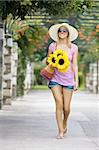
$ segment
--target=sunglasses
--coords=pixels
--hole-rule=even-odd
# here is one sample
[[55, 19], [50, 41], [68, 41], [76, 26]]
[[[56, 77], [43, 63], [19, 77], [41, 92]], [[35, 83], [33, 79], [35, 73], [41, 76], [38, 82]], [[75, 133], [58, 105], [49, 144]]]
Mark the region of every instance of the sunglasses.
[[64, 33], [68, 32], [68, 30], [66, 29], [59, 29], [58, 32], [59, 34], [59, 32]]

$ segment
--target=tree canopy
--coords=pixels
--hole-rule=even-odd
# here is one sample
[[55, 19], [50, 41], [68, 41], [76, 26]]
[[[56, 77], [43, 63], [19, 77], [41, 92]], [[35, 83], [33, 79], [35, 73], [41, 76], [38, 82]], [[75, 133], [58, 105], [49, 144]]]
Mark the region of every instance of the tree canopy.
[[92, 6], [93, 0], [49, 0], [51, 1], [45, 0], [6, 0], [8, 1], [4, 0], [2, 1], [0, 1], [0, 16], [1, 14], [3, 19], [5, 19], [6, 18], [8, 14], [12, 13], [13, 17], [15, 18], [17, 16], [21, 18], [22, 19], [24, 19], [25, 16], [32, 16], [36, 14], [40, 14], [54, 16], [60, 17], [59, 16], [63, 17], [70, 16], [75, 16], [73, 15], [81, 13], [85, 11], [88, 9]]

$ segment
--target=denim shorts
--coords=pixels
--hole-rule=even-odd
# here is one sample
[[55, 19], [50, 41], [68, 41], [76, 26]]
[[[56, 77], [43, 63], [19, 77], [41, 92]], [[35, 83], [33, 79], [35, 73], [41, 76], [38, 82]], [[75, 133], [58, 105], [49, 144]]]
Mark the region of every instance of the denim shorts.
[[74, 89], [74, 86], [70, 85], [67, 86], [59, 84], [59, 83], [52, 81], [50, 81], [48, 85], [48, 86], [50, 89], [55, 86], [59, 85], [67, 89], [72, 90]]

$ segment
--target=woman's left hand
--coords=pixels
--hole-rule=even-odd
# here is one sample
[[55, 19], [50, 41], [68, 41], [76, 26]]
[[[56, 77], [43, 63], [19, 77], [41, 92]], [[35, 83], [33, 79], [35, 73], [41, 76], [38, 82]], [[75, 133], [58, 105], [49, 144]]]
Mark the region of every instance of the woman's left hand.
[[78, 89], [78, 81], [76, 81], [74, 87], [74, 91], [77, 91]]

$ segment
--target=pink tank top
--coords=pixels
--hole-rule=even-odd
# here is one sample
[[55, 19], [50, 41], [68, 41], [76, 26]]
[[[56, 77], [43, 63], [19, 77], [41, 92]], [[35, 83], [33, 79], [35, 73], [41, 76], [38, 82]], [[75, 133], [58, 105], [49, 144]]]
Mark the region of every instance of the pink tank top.
[[[53, 81], [65, 86], [74, 86], [75, 83], [74, 78], [74, 73], [72, 67], [72, 62], [75, 49], [77, 49], [77, 46], [76, 45], [72, 43], [71, 46], [70, 51], [68, 55], [68, 58], [70, 62], [70, 66], [68, 70], [69, 71], [67, 71], [63, 73], [60, 72], [56, 69], [58, 68], [55, 68], [55, 72], [53, 78], [50, 80]], [[55, 48], [56, 50], [56, 43], [54, 42], [49, 45], [49, 49], [51, 53], [54, 52]]]

